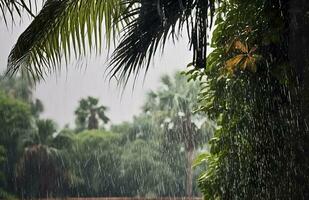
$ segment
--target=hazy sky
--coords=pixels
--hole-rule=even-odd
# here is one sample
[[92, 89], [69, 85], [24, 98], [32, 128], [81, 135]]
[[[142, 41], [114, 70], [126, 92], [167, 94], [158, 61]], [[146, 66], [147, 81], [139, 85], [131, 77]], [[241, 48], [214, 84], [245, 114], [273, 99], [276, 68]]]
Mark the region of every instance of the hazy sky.
[[[160, 78], [163, 74], [172, 74], [178, 70], [183, 70], [190, 61], [192, 56], [188, 49], [188, 44], [187, 39], [181, 39], [175, 45], [171, 42], [167, 44], [164, 54], [156, 56], [149, 70], [144, 83], [143, 82], [143, 77], [140, 77], [135, 86], [132, 92], [132, 83], [128, 84], [121, 98], [122, 89], [117, 87], [115, 83], [110, 83], [105, 79], [104, 72], [106, 68], [107, 54], [103, 54], [99, 58], [88, 59], [87, 66], [82, 69], [77, 69], [74, 65], [68, 66], [68, 70], [63, 72], [58, 75], [54, 74], [48, 77], [44, 83], [41, 83], [36, 87], [35, 96], [43, 101], [45, 108], [43, 117], [51, 118], [57, 122], [60, 127], [68, 123], [74, 124], [74, 111], [78, 104], [78, 100], [89, 95], [99, 98], [101, 103], [109, 107], [108, 115], [113, 123], [131, 120], [133, 115], [138, 114], [143, 103], [145, 95], [150, 89], [154, 89], [158, 87]], [[24, 20], [24, 22], [16, 25], [12, 28], [7, 29], [3, 22], [0, 18], [0, 69], [4, 71], [9, 52], [17, 39], [19, 34], [23, 31], [28, 23], [28, 20]]]

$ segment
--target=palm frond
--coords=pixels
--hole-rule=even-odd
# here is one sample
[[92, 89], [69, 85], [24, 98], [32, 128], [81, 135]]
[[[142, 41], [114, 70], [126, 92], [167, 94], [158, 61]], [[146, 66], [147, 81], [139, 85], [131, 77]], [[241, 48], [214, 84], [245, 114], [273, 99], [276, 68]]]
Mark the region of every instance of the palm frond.
[[103, 1], [99, 0], [47, 0], [40, 12], [26, 30], [21, 35], [9, 56], [8, 63], [8, 73], [13, 74], [20, 70], [26, 70], [33, 80], [37, 80], [43, 77], [47, 74], [58, 70], [62, 61], [68, 62], [73, 57], [78, 58], [85, 55], [88, 48], [93, 49], [97, 51], [101, 49], [102, 41], [102, 30], [105, 30], [107, 41], [114, 37], [118, 28], [117, 23], [121, 12], [124, 10], [120, 0], [107, 0]]
[[22, 11], [24, 10], [33, 17], [34, 17], [33, 11], [34, 9], [33, 7], [37, 8], [37, 2], [35, 1], [34, 0], [33, 4], [31, 0], [0, 0], [0, 19], [2, 18], [7, 26], [8, 24], [7, 17], [10, 17], [13, 22], [14, 20], [14, 16], [15, 12], [18, 16], [21, 16]]
[[[197, 66], [204, 67], [206, 63], [207, 45], [207, 29], [211, 26], [215, 8], [215, 0], [134, 0], [136, 6], [133, 6], [124, 17], [129, 23], [124, 30], [124, 34], [120, 43], [114, 52], [112, 58], [110, 75], [112, 76], [118, 77], [118, 79], [126, 82], [131, 74], [135, 74], [137, 76], [143, 67], [147, 73], [151, 60], [156, 53], [160, 44], [163, 50], [166, 42], [170, 37], [174, 39], [178, 38], [183, 29], [186, 25], [193, 52], [193, 63]], [[132, 3], [132, 1], [127, 1], [127, 4]]]

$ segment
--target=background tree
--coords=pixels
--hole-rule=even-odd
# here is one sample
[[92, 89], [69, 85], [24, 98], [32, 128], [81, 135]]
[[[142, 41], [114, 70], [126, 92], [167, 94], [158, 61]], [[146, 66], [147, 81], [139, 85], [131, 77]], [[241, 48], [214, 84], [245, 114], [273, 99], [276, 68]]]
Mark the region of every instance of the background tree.
[[169, 76], [163, 76], [161, 80], [162, 84], [161, 88], [159, 90], [150, 92], [148, 96], [147, 102], [144, 106], [144, 111], [147, 112], [156, 117], [163, 128], [164, 135], [163, 136], [168, 143], [182, 143], [186, 153], [186, 170], [187, 176], [186, 185], [186, 195], [190, 197], [192, 196], [192, 181], [193, 177], [192, 164], [194, 153], [197, 149], [199, 147], [203, 146], [212, 136], [215, 125], [206, 118], [205, 117], [193, 112], [195, 106], [197, 106], [197, 96], [199, 87], [198, 82], [187, 82], [186, 78], [180, 74], [176, 74], [172, 80]]
[[123, 180], [122, 187], [124, 197], [125, 196], [153, 197], [171, 195], [176, 195], [174, 190], [177, 177], [175, 175], [172, 168], [168, 165], [160, 160], [160, 151], [158, 150], [159, 146], [155, 142], [147, 141], [140, 139], [138, 139], [130, 143], [125, 146], [126, 150], [122, 155], [121, 176]]
[[128, 122], [112, 126], [112, 132], [121, 134], [121, 145], [127, 150], [122, 153], [121, 160], [122, 160], [120, 169], [121, 171], [121, 196], [156, 197], [181, 196], [185, 196], [185, 177], [186, 177], [184, 153], [179, 146], [179, 144], [169, 144], [169, 148], [164, 148], [163, 134], [163, 130], [158, 122], [154, 120], [150, 113], [147, 114], [143, 113], [141, 115], [135, 116], [133, 122]]
[[23, 152], [21, 157], [17, 163], [16, 174], [18, 191], [20, 196], [23, 198], [39, 198], [65, 195], [65, 193], [68, 189], [70, 182], [70, 172], [68, 168], [68, 164], [66, 158], [67, 151], [63, 148], [69, 148], [69, 146], [61, 146], [55, 138], [56, 129], [54, 121], [48, 120], [40, 120], [42, 119], [36, 121], [37, 127], [37, 131], [24, 134], [19, 141], [19, 145]]
[[34, 84], [30, 82], [19, 74], [15, 74], [17, 75], [11, 77], [7, 77], [2, 75], [0, 77], [0, 87], [6, 95], [10, 96], [9, 97], [23, 101], [30, 105], [32, 114], [33, 114], [37, 119], [42, 112], [43, 112], [44, 108], [43, 104], [40, 100], [35, 98], [33, 92], [34, 88]]
[[0, 198], [3, 199], [9, 199], [7, 200], [13, 199], [11, 200], [15, 199], [14, 196], [6, 191], [7, 187], [7, 179], [6, 175], [4, 171], [4, 167], [7, 160], [6, 153], [6, 149], [2, 146], [0, 146]]
[[128, 142], [132, 142], [138, 139], [141, 139], [147, 141], [154, 140], [158, 140], [158, 136], [160, 133], [161, 129], [159, 125], [154, 122], [152, 116], [148, 113], [141, 113], [140, 115], [134, 116], [132, 122], [124, 122], [120, 124], [114, 125], [111, 126], [111, 131], [123, 134], [124, 142], [124, 143]]
[[121, 181], [120, 179], [120, 170], [122, 149], [119, 146], [120, 139], [118, 135], [110, 132], [95, 130], [81, 132], [81, 133], [74, 135], [74, 144], [70, 152], [73, 165], [73, 170], [78, 180], [73, 187], [73, 194], [76, 196], [82, 196], [87, 197], [91, 196], [95, 197], [108, 196], [120, 196], [121, 192], [120, 185]]
[[82, 99], [79, 101], [79, 105], [75, 112], [76, 118], [76, 122], [77, 130], [85, 130], [87, 125], [88, 130], [94, 129], [98, 129], [99, 127], [99, 120], [100, 120], [104, 123], [108, 123], [109, 119], [105, 114], [106, 110], [107, 112], [107, 107], [98, 105], [99, 101], [98, 99], [91, 97], [87, 97], [86, 99]]
[[33, 128], [30, 109], [28, 105], [18, 100], [13, 99], [8, 97], [1, 92], [0, 95], [0, 130], [1, 138], [0, 143], [6, 150], [6, 161], [3, 166], [3, 170], [6, 175], [6, 190], [11, 193], [14, 193], [15, 189], [15, 179], [14, 172], [15, 166], [17, 162], [19, 154], [18, 150], [16, 147], [18, 144], [18, 139], [24, 134], [33, 130]]
[[[159, 98], [147, 99], [144, 108], [149, 110], [134, 117], [132, 122], [126, 122], [119, 125], [113, 125], [110, 132], [102, 130], [93, 130], [80, 132], [76, 134], [76, 130], [72, 130], [67, 126], [62, 130], [58, 132], [53, 120], [43, 119], [31, 113], [29, 104], [3, 94], [3, 99], [8, 98], [10, 103], [15, 101], [26, 107], [28, 111], [27, 119], [31, 127], [22, 131], [18, 137], [12, 137], [11, 150], [16, 152], [10, 165], [12, 179], [7, 176], [3, 183], [4, 191], [8, 191], [20, 198], [43, 198], [50, 197], [81, 196], [86, 197], [93, 196], [128, 196], [153, 197], [184, 196], [186, 192], [186, 153], [182, 139], [173, 141], [173, 137], [167, 137], [168, 134], [175, 134], [174, 138], [178, 138], [176, 133], [168, 132], [163, 122], [167, 118], [178, 118], [167, 112], [166, 107], [159, 107], [158, 103], [150, 104], [150, 100], [154, 102], [159, 102]], [[12, 122], [1, 127], [11, 131], [19, 129], [19, 123], [26, 122], [24, 118], [13, 118]], [[3, 106], [4, 113], [10, 120], [15, 112], [6, 111], [8, 101], [0, 101], [0, 107]], [[9, 144], [4, 133], [0, 141], [7, 149]], [[21, 109], [16, 109], [20, 104], [14, 104], [10, 107], [18, 110], [19, 116], [23, 113]], [[193, 184], [194, 194], [198, 195], [196, 184]], [[5, 172], [6, 162], [4, 162], [0, 171]], [[13, 180], [12, 186], [8, 185], [8, 180]], [[160, 90], [151, 92], [156, 95]], [[174, 123], [182, 123], [178, 119]], [[195, 170], [194, 177], [198, 171]], [[96, 104], [95, 108], [100, 107]], [[183, 78], [184, 83], [187, 81]], [[175, 81], [171, 78], [171, 82]], [[184, 84], [183, 87], [188, 87]]]

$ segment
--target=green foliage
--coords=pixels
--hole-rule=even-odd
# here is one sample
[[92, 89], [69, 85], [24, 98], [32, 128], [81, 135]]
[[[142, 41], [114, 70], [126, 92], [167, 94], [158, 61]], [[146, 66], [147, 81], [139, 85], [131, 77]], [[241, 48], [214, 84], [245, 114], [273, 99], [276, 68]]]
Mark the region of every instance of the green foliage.
[[66, 194], [69, 188], [71, 181], [71, 174], [67, 157], [68, 153], [67, 148], [69, 148], [72, 143], [72, 139], [65, 138], [65, 135], [55, 136], [56, 130], [56, 124], [51, 120], [36, 119], [36, 128], [33, 132], [29, 132], [20, 137], [18, 145], [22, 152], [22, 153], [16, 165], [16, 169], [15, 174], [17, 182], [16, 185], [18, 194], [24, 198], [32, 198], [52, 196], [62, 196]]
[[[308, 93], [308, 46], [307, 36], [309, 32], [303, 27], [308, 27], [308, 4], [304, 1], [254, 0], [231, 0], [227, 1], [203, 0], [170, 0], [153, 2], [141, 0], [127, 1], [59, 1], [47, 0], [42, 10], [19, 39], [9, 58], [9, 72], [14, 72], [27, 69], [34, 80], [58, 69], [63, 55], [66, 62], [72, 57], [78, 58], [86, 54], [87, 43], [97, 51], [101, 48], [102, 22], [105, 21], [107, 40], [115, 36], [121, 23], [125, 24], [121, 29], [123, 35], [112, 57], [110, 75], [126, 82], [132, 73], [137, 76], [142, 69], [148, 70], [149, 65], [159, 46], [163, 48], [169, 36], [177, 38], [186, 24], [191, 46], [194, 52], [192, 65], [196, 67], [205, 67], [207, 51], [207, 29], [216, 13], [215, 28], [211, 45], [214, 50], [208, 57], [205, 70], [189, 70], [190, 79], [201, 81], [200, 98], [200, 110], [206, 112], [211, 119], [215, 120], [218, 126], [211, 143], [210, 154], [204, 154], [197, 158], [195, 164], [206, 168], [199, 178], [199, 185], [206, 199], [309, 199], [308, 148], [309, 141], [307, 122], [309, 118]], [[63, 148], [67, 144], [66, 155], [74, 155], [74, 158], [66, 158], [72, 170], [72, 174], [58, 175], [62, 178], [70, 177], [75, 195], [139, 195], [144, 196], [179, 194], [184, 194], [184, 178], [186, 174], [190, 174], [192, 152], [212, 135], [213, 124], [208, 121], [200, 128], [194, 121], [194, 116], [199, 121], [201, 117], [193, 111], [196, 93], [195, 87], [186, 88], [180, 79], [172, 80], [168, 77], [162, 77], [163, 89], [150, 93], [144, 108], [146, 114], [136, 117], [131, 125], [127, 123], [112, 128], [121, 135], [116, 135], [102, 131], [88, 131], [77, 135], [61, 134], [66, 142], [56, 142], [56, 147]], [[13, 186], [13, 171], [18, 154], [15, 148], [20, 135], [24, 132], [31, 135], [31, 122], [32, 116], [27, 105], [1, 94], [0, 99], [0, 121], [1, 145], [5, 147], [8, 162], [4, 165], [4, 170], [8, 171], [8, 185]], [[26, 164], [28, 159], [36, 163], [50, 163], [45, 169], [51, 166], [56, 175], [62, 168], [55, 168], [55, 163], [62, 167], [54, 151], [49, 151], [49, 141], [45, 134], [50, 135], [48, 123], [38, 123], [38, 128], [47, 129], [38, 133], [39, 142], [29, 147], [30, 156], [20, 161], [29, 170], [33, 167]], [[107, 119], [104, 114], [105, 108], [98, 109], [96, 99], [88, 98], [76, 112], [81, 130], [85, 130], [87, 121], [89, 129], [98, 129], [98, 117]], [[0, 2], [1, 12], [6, 6], [10, 14], [15, 10], [19, 13], [20, 7], [28, 8], [23, 1], [4, 1]], [[184, 154], [187, 154], [187, 166], [181, 165], [184, 161]], [[122, 152], [119, 145], [125, 145], [127, 151]], [[120, 183], [132, 183], [129, 189]], [[68, 145], [73, 137], [74, 145]], [[38, 184], [46, 185], [46, 180]], [[171, 188], [166, 190], [163, 184]], [[161, 176], [150, 179], [157, 174]]]
[[164, 76], [161, 78], [162, 86], [156, 91], [151, 91], [149, 94], [145, 104], [142, 109], [151, 116], [163, 128], [165, 133], [164, 136], [169, 143], [183, 143], [186, 150], [193, 147], [194, 149], [203, 144], [212, 136], [213, 130], [215, 125], [204, 116], [193, 111], [198, 108], [198, 104], [197, 97], [199, 89], [199, 82], [187, 82], [187, 79], [181, 74], [177, 73], [173, 79], [168, 76]]
[[9, 96], [13, 98], [19, 99], [24, 101], [29, 102], [31, 101], [33, 96], [32, 91], [32, 85], [24, 79], [19, 76], [16, 76], [9, 78], [10, 77], [0, 76], [1, 81], [0, 82], [0, 86], [3, 91]]
[[111, 127], [111, 131], [117, 133], [121, 133], [123, 138], [123, 143], [132, 142], [136, 140], [136, 139], [140, 139], [148, 141], [151, 140], [158, 140], [158, 136], [161, 130], [159, 126], [153, 121], [153, 119], [152, 115], [148, 114], [141, 114], [133, 117], [133, 121], [131, 122], [125, 122], [118, 125], [112, 125]]
[[3, 173], [4, 169], [3, 168], [5, 163], [7, 160], [6, 155], [6, 151], [4, 147], [2, 146], [0, 146], [0, 198], [3, 199], [10, 199], [10, 195], [11, 196], [8, 192], [5, 191], [6, 183], [6, 176], [4, 172]]
[[82, 196], [120, 196], [119, 184], [121, 184], [120, 175], [121, 155], [122, 151], [119, 145], [121, 138], [113, 133], [103, 131], [93, 130], [91, 131], [85, 131], [74, 136], [74, 144], [72, 148], [71, 157], [74, 166], [72, 166], [76, 177], [79, 179], [73, 189], [75, 195]]
[[63, 162], [64, 153], [55, 147], [59, 147], [54, 139], [54, 135], [56, 131], [55, 123], [51, 120], [47, 120], [39, 119], [39, 114], [42, 110], [43, 106], [39, 100], [32, 102], [32, 86], [27, 84], [19, 77], [11, 79], [1, 79], [0, 86], [4, 92], [0, 94], [0, 113], [1, 126], [0, 130], [1, 136], [0, 144], [6, 149], [6, 161], [1, 165], [1, 169], [5, 175], [3, 182], [4, 184], [1, 183], [1, 193], [8, 198], [10, 197], [9, 193], [25, 198], [53, 196], [54, 195], [61, 196], [68, 186], [69, 178], [68, 173]]
[[10, 96], [9, 97], [17, 99], [25, 102], [26, 103], [30, 104], [32, 114], [37, 118], [39, 117], [40, 113], [42, 113], [44, 109], [44, 107], [42, 103], [39, 99], [34, 99], [33, 92], [34, 85], [27, 79], [19, 74], [15, 75], [17, 76], [8, 77], [0, 75], [0, 87], [6, 95]]
[[[143, 0], [131, 1], [138, 4], [134, 9], [129, 9], [123, 19], [130, 21], [129, 25], [124, 27], [123, 30], [125, 34], [115, 50], [111, 60], [112, 68], [111, 75], [114, 76], [119, 75], [120, 80], [127, 81], [130, 75], [134, 75], [137, 76], [141, 70], [147, 71], [151, 62], [151, 60], [156, 53], [160, 46], [164, 48], [167, 41], [170, 37], [174, 39], [180, 36], [185, 26], [188, 34], [193, 51], [193, 62], [200, 66], [202, 66], [205, 61], [207, 52], [206, 43], [207, 45], [207, 28], [211, 27], [214, 10], [216, 6], [220, 1], [212, 0], [195, 0], [191, 1], [187, 0], [183, 1], [174, 0], [162, 1], [155, 3], [151, 3]], [[131, 4], [130, 0], [127, 4]]]
[[63, 152], [57, 149], [50, 147], [46, 145], [39, 144], [37, 145], [33, 145], [26, 147], [23, 154], [18, 163], [16, 170], [16, 176], [17, 182], [18, 194], [24, 198], [36, 198], [41, 197], [54, 196], [58, 197], [64, 195], [67, 191], [69, 186], [70, 180], [70, 175], [68, 171], [67, 167], [64, 162]]
[[0, 144], [5, 150], [6, 154], [6, 161], [1, 166], [1, 170], [5, 175], [5, 182], [3, 193], [4, 194], [8, 194], [4, 192], [4, 190], [10, 193], [14, 193], [13, 189], [15, 184], [14, 173], [15, 165], [17, 162], [19, 154], [17, 147], [18, 143], [18, 139], [24, 134], [30, 131], [31, 133], [32, 125], [31, 114], [30, 109], [28, 105], [18, 100], [13, 99], [7, 96], [0, 91], [0, 133], [1, 137]]
[[117, 33], [120, 16], [124, 9], [120, 0], [116, 0], [100, 1], [96, 0], [86, 1], [80, 0], [62, 1], [46, 0], [41, 10], [28, 27], [20, 36], [16, 44], [10, 53], [8, 65], [8, 69], [10, 73], [14, 73], [18, 70], [23, 71], [23, 75], [27, 76], [33, 80], [37, 80], [49, 73], [58, 69], [63, 55], [66, 62], [73, 57], [77, 59], [86, 54], [86, 50], [95, 48], [97, 52], [101, 51], [103, 30], [105, 30], [105, 36], [108, 44]]
[[[211, 154], [202, 156], [196, 163], [202, 163], [206, 160], [206, 168], [199, 178], [199, 185], [206, 199], [308, 199], [307, 159], [308, 133], [301, 115], [299, 99], [299, 88], [295, 80], [295, 69], [291, 68], [289, 61], [287, 43], [288, 36], [285, 28], [289, 26], [287, 19], [287, 2], [281, 4], [276, 1], [262, 1], [254, 0], [250, 1], [234, 0], [224, 3], [217, 11], [216, 29], [213, 34], [212, 46], [214, 50], [209, 54], [205, 71], [193, 71], [193, 79], [203, 79], [200, 95], [200, 110], [205, 111], [211, 118], [216, 120], [218, 127], [215, 133], [215, 138], [211, 140]], [[254, 53], [259, 55], [259, 59], [254, 60], [255, 69], [245, 66], [245, 56], [238, 60], [234, 60], [243, 50], [238, 50], [243, 48], [256, 47]], [[231, 46], [235, 46], [235, 41], [241, 41], [236, 50], [230, 50]]]
[[215, 125], [208, 118], [193, 111], [198, 106], [196, 97], [199, 90], [199, 82], [187, 82], [186, 78], [178, 73], [173, 78], [166, 76], [161, 77], [162, 86], [156, 91], [151, 91], [148, 95], [147, 101], [143, 108], [145, 112], [152, 116], [154, 121], [162, 128], [161, 141], [162, 139], [161, 146], [167, 151], [175, 153], [177, 154], [172, 156], [178, 157], [180, 149], [184, 148], [184, 156], [186, 156], [186, 160], [184, 164], [187, 178], [185, 182], [186, 193], [187, 197], [192, 195], [192, 177], [193, 173], [192, 168], [192, 162], [194, 154], [198, 148], [202, 147], [208, 140], [212, 136]]
[[[2, 137], [2, 142], [4, 143], [10, 140], [20, 136], [20, 135], [28, 130], [31, 126], [31, 117], [30, 109], [28, 105], [22, 102], [8, 97], [2, 93], [0, 93], [0, 114], [1, 112], [0, 119], [0, 130]], [[11, 128], [14, 127], [13, 129]]]
[[[8, 68], [8, 73], [14, 73], [18, 71], [22, 71], [24, 75], [33, 80], [38, 80], [51, 72], [59, 70], [63, 59], [67, 65], [71, 58], [79, 58], [86, 55], [86, 51], [95, 49], [97, 53], [100, 53], [102, 46], [102, 33], [104, 29], [108, 47], [111, 41], [116, 41], [121, 32], [121, 36], [120, 41], [112, 55], [111, 61], [110, 76], [115, 77], [119, 80], [126, 82], [131, 74], [136, 76], [143, 70], [147, 71], [151, 60], [157, 52], [159, 46], [164, 47], [167, 40], [171, 38], [175, 41], [175, 39], [181, 36], [181, 32], [187, 32], [193, 52], [193, 62], [199, 66], [202, 67], [206, 59], [207, 51], [207, 28], [211, 27], [213, 23], [213, 17], [216, 6], [221, 2], [217, 0], [186, 0], [182, 1], [176, 0], [161, 1], [156, 3], [153, 3], [142, 0], [108, 0], [103, 2], [96, 0], [85, 1], [81, 0], [60, 1], [49, 0], [45, 1], [42, 9], [25, 31], [21, 34], [9, 57]], [[1, 10], [24, 1], [14, 1], [0, 6]]]
[[[191, 83], [188, 89], [186, 79], [178, 74], [173, 78], [166, 76], [162, 78], [162, 87], [155, 91], [150, 92], [149, 96], [143, 107], [145, 112], [134, 117], [132, 122], [127, 122], [117, 125], [112, 125], [109, 132], [102, 129], [85, 130], [81, 132], [66, 127], [59, 132], [54, 122], [48, 119], [42, 119], [31, 111], [28, 100], [22, 103], [13, 96], [9, 98], [4, 94], [0, 97], [7, 100], [0, 101], [0, 107], [6, 108], [11, 104], [12, 110], [16, 109], [16, 112], [1, 112], [6, 116], [23, 114], [21, 107], [27, 111], [27, 115], [20, 117], [14, 117], [12, 122], [8, 123], [6, 130], [11, 131], [21, 126], [17, 122], [24, 123], [28, 121], [29, 127], [15, 137], [10, 138], [12, 141], [11, 146], [7, 141], [1, 140], [6, 147], [16, 152], [12, 157], [12, 161], [10, 165], [11, 175], [4, 180], [4, 189], [18, 197], [27, 198], [35, 198], [77, 196], [83, 197], [120, 196], [138, 196], [142, 197], [181, 196], [186, 195], [188, 169], [191, 170], [191, 166], [186, 165], [186, 141], [193, 141], [185, 136], [189, 133], [181, 129], [181, 125], [185, 120], [180, 119], [185, 112], [192, 117], [191, 125], [194, 126], [194, 150], [196, 150], [212, 135], [213, 123], [202, 120], [200, 125], [201, 116], [191, 111], [196, 103], [195, 96], [198, 90], [198, 85]], [[97, 99], [90, 97], [80, 101], [80, 105], [76, 112], [79, 118], [84, 118], [84, 128], [91, 116], [91, 111], [95, 111], [95, 118], [104, 117], [105, 107], [100, 106]], [[166, 118], [172, 119], [177, 131], [173, 132], [164, 123]], [[192, 186], [194, 195], [198, 195], [196, 182]], [[195, 170], [192, 176], [196, 177], [199, 170]], [[8, 185], [8, 179], [15, 181]], [[163, 104], [168, 101], [168, 105]], [[103, 111], [103, 115], [98, 113]]]
[[177, 182], [177, 178], [174, 173], [172, 168], [168, 165], [160, 160], [160, 153], [156, 144], [139, 139], [138, 139], [133, 142], [128, 144], [125, 146], [126, 151], [122, 155], [121, 175], [123, 182], [122, 181], [123, 195], [126, 196], [140, 196], [144, 197], [165, 196], [171, 195], [175, 194], [175, 188], [174, 184]]

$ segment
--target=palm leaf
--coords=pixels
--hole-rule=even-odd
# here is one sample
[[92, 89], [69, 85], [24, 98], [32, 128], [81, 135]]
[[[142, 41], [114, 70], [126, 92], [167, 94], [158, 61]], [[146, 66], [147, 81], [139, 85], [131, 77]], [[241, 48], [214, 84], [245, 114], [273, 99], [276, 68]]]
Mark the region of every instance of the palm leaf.
[[22, 11], [26, 9], [27, 13], [34, 17], [34, 15], [32, 11], [33, 9], [33, 5], [36, 9], [37, 5], [35, 0], [33, 4], [31, 0], [0, 0], [0, 19], [3, 18], [6, 25], [8, 25], [7, 16], [11, 17], [12, 21], [14, 21], [14, 15], [16, 12], [18, 16], [21, 16]]
[[193, 47], [193, 63], [197, 66], [204, 67], [206, 63], [207, 45], [207, 28], [212, 25], [212, 18], [214, 14], [215, 4], [215, 0], [134, 0], [138, 4], [127, 12], [129, 13], [124, 18], [131, 22], [124, 30], [124, 34], [120, 43], [114, 52], [111, 63], [112, 66], [110, 75], [118, 77], [118, 79], [126, 82], [131, 74], [135, 74], [136, 77], [142, 69], [148, 70], [151, 60], [158, 50], [159, 44], [164, 49], [166, 41], [171, 37], [174, 39], [179, 37], [183, 29], [184, 25], [187, 25], [191, 46]]
[[47, 74], [58, 70], [63, 60], [65, 60], [67, 64], [72, 57], [78, 58], [85, 55], [88, 48], [95, 49], [98, 53], [101, 48], [102, 42], [102, 36], [103, 22], [105, 27], [105, 34], [108, 42], [116, 35], [118, 27], [117, 26], [119, 19], [120, 13], [124, 10], [120, 0], [107, 0], [103, 1], [99, 0], [47, 0], [40, 12], [26, 30], [20, 36], [15, 46], [10, 53], [8, 63], [8, 73], [13, 74], [20, 70], [26, 70], [33, 80], [37, 80]]
[[30, 25], [20, 37], [10, 54], [8, 62], [8, 74], [14, 74], [19, 70], [28, 71], [27, 75], [33, 80], [37, 80], [54, 71], [58, 71], [62, 60], [66, 60], [66, 65], [72, 57], [78, 58], [85, 55], [88, 48], [94, 47], [97, 52], [101, 47], [102, 26], [103, 20], [106, 31], [106, 36], [108, 41], [116, 35], [119, 24], [126, 24], [123, 29], [123, 36], [119, 45], [113, 53], [109, 75], [117, 77], [123, 81], [127, 81], [129, 76], [134, 73], [137, 76], [142, 69], [148, 70], [151, 60], [157, 51], [160, 44], [163, 51], [166, 41], [170, 38], [177, 39], [186, 25], [190, 41], [190, 45], [193, 51], [193, 65], [200, 67], [204, 67], [206, 63], [207, 45], [207, 28], [211, 27], [216, 3], [219, 0], [107, 0], [103, 1], [97, 0], [47, 0], [42, 10]]

